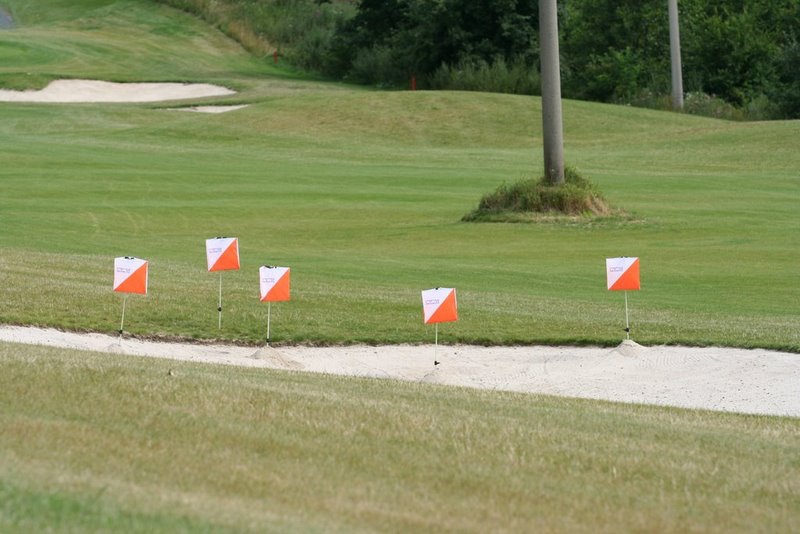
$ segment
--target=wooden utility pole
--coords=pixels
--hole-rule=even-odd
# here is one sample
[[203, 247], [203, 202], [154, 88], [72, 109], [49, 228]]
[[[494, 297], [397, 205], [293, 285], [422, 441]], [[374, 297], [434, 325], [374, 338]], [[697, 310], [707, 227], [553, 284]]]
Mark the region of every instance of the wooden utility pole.
[[668, 0], [671, 61], [672, 95], [672, 105], [674, 110], [682, 110], [684, 104], [682, 74], [679, 23], [678, 4], [677, 0]]
[[544, 176], [548, 182], [555, 185], [564, 183], [563, 131], [560, 76], [559, 47], [557, 13], [557, 0], [539, 0], [541, 81], [544, 160]]

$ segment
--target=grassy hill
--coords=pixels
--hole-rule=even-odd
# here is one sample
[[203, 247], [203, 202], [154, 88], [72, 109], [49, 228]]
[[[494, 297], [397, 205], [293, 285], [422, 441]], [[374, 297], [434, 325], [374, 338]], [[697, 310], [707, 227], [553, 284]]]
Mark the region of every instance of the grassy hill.
[[[630, 295], [634, 338], [643, 343], [721, 344], [799, 350], [800, 248], [798, 122], [736, 123], [582, 102], [564, 102], [567, 161], [595, 180], [612, 203], [634, 215], [633, 221], [541, 225], [465, 224], [458, 219], [500, 183], [540, 173], [540, 101], [535, 98], [473, 93], [378, 92], [313, 81], [252, 59], [233, 43], [184, 14], [144, 1], [106, 1], [77, 3], [8, 3], [21, 24], [1, 34], [0, 80], [19, 83], [67, 76], [123, 80], [185, 80], [218, 82], [241, 91], [216, 103], [251, 103], [249, 108], [219, 116], [167, 111], [168, 105], [1, 105], [0, 126], [4, 164], [0, 169], [3, 278], [7, 293], [0, 321], [103, 331], [116, 330], [121, 299], [109, 291], [113, 256], [134, 255], [151, 259], [151, 294], [132, 303], [129, 327], [136, 334], [258, 341], [263, 335], [264, 311], [257, 299], [256, 270], [260, 264], [286, 264], [294, 269], [293, 301], [276, 309], [276, 342], [419, 342], [431, 339], [420, 319], [419, 290], [436, 286], [457, 286], [462, 320], [444, 329], [444, 340], [472, 343], [618, 343], [625, 322], [622, 295], [605, 291], [604, 258], [622, 255], [641, 257], [643, 291]], [[243, 271], [225, 274], [225, 323], [221, 332], [215, 327], [217, 277], [204, 272], [203, 239], [220, 234], [240, 237]]]
[[[66, 329], [115, 331], [122, 299], [111, 291], [113, 256], [134, 255], [151, 259], [150, 295], [129, 300], [126, 328], [137, 334], [258, 342], [264, 336], [265, 310], [258, 302], [256, 267], [265, 263], [292, 266], [293, 301], [273, 307], [273, 335], [279, 342], [431, 342], [432, 332], [421, 325], [419, 290], [439, 285], [458, 287], [461, 321], [441, 327], [443, 340], [483, 343], [618, 343], [624, 323], [622, 295], [605, 291], [604, 258], [618, 255], [641, 256], [643, 291], [630, 294], [634, 338], [641, 342], [763, 346], [798, 351], [800, 222], [799, 123], [734, 123], [580, 102], [565, 102], [567, 157], [633, 219], [527, 225], [463, 224], [458, 219], [500, 183], [540, 172], [539, 99], [486, 94], [375, 92], [312, 80], [296, 72], [256, 61], [218, 33], [186, 15], [143, 0], [0, 0], [18, 20], [14, 30], [0, 30], [0, 86], [28, 88], [62, 77], [139, 81], [205, 81], [236, 88], [239, 94], [201, 102], [251, 104], [245, 109], [220, 115], [185, 113], [157, 105], [0, 104], [0, 323], [40, 324]], [[622, 405], [401, 383], [262, 371], [0, 344], [0, 530], [73, 532], [320, 531], [709, 531], [798, 531], [798, 420]], [[218, 235], [240, 236], [243, 270], [224, 274], [225, 312], [222, 331], [216, 325], [217, 276], [206, 273], [203, 240]]]

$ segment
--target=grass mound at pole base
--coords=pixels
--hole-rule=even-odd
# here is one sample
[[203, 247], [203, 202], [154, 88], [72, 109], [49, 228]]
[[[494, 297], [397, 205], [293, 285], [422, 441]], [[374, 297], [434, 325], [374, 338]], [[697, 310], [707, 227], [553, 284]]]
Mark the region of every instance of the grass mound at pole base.
[[582, 176], [573, 168], [567, 167], [565, 171], [565, 182], [560, 185], [553, 185], [547, 182], [544, 177], [537, 179], [530, 178], [521, 180], [511, 185], [503, 184], [493, 192], [483, 196], [477, 208], [462, 218], [463, 222], [545, 222], [554, 220], [580, 218], [619, 218], [623, 213], [612, 209], [602, 195], [590, 180]]

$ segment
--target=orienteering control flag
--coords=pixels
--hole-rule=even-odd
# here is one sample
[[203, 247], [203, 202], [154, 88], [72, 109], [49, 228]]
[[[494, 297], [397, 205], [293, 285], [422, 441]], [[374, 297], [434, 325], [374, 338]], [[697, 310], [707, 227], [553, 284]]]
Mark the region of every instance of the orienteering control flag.
[[607, 284], [609, 290], [640, 290], [640, 266], [638, 257], [606, 258]]
[[113, 291], [119, 292], [143, 294], [147, 295], [148, 277], [148, 269], [149, 261], [133, 257], [125, 257], [117, 257], [114, 261], [114, 276]]
[[290, 300], [290, 268], [286, 267], [261, 266], [259, 270], [261, 302], [267, 302], [286, 301]]
[[217, 237], [212, 239], [206, 239], [207, 264], [209, 272], [227, 270], [238, 270], [240, 267], [238, 244], [238, 238]]
[[442, 322], [458, 321], [456, 291], [454, 288], [434, 288], [436, 289], [423, 290], [422, 295], [424, 322], [426, 324], [430, 324]]

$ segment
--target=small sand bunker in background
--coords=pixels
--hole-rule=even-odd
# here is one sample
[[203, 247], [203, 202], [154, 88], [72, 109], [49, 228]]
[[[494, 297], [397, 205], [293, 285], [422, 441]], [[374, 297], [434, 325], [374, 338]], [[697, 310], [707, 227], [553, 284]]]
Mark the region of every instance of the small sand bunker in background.
[[152, 102], [232, 95], [236, 92], [224, 87], [210, 84], [164, 83], [120, 83], [90, 80], [56, 80], [43, 89], [35, 91], [22, 91], [0, 90], [0, 102], [65, 103], [131, 103]]

